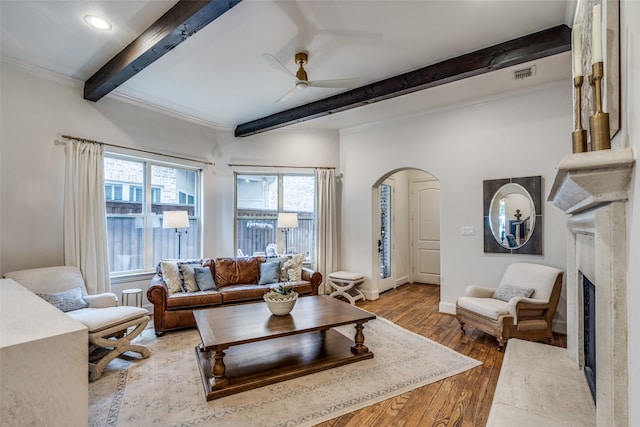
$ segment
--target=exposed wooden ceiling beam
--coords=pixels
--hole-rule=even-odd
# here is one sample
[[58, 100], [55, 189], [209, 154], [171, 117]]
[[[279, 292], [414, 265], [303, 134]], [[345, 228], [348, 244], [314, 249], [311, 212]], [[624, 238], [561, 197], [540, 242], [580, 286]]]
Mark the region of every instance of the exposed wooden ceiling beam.
[[148, 66], [192, 35], [228, 11], [243, 0], [213, 0], [209, 1], [195, 0], [181, 0], [124, 49], [110, 60], [99, 70], [85, 82], [84, 91], [84, 98], [93, 101], [97, 101]]
[[459, 80], [523, 63], [571, 50], [571, 29], [565, 25], [555, 27], [480, 50], [396, 76], [353, 89], [349, 91], [238, 125], [235, 130], [235, 137], [244, 137], [340, 112]]

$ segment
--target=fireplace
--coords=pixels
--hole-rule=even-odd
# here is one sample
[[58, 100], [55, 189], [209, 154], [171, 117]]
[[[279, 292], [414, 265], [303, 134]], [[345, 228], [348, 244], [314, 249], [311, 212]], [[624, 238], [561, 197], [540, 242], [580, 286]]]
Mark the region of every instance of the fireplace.
[[[567, 350], [577, 369], [583, 369], [587, 377], [593, 374], [593, 393], [596, 404], [596, 425], [600, 427], [609, 426], [624, 426], [628, 425], [627, 302], [626, 264], [627, 254], [627, 197], [634, 164], [631, 148], [589, 152], [570, 155], [564, 158], [558, 167], [548, 200], [568, 214], [566, 285], [567, 315]], [[585, 279], [592, 284], [586, 290], [583, 284]], [[585, 322], [594, 326], [585, 332]]]
[[595, 403], [596, 399], [596, 321], [595, 298], [595, 285], [585, 276], [583, 276], [583, 327], [584, 371], [591, 394]]

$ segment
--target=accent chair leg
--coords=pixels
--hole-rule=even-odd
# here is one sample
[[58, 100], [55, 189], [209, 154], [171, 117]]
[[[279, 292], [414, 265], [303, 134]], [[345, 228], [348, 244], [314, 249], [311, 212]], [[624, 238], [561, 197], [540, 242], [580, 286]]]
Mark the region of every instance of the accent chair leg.
[[100, 378], [105, 368], [111, 361], [125, 352], [130, 351], [139, 353], [142, 358], [149, 358], [150, 352], [145, 346], [133, 344], [130, 342], [142, 333], [149, 321], [149, 317], [145, 316], [138, 319], [133, 320], [123, 325], [124, 327], [136, 326], [132, 331], [119, 338], [114, 338], [111, 328], [96, 334], [89, 334], [90, 344], [106, 350], [112, 349], [96, 363], [90, 363], [90, 383]]

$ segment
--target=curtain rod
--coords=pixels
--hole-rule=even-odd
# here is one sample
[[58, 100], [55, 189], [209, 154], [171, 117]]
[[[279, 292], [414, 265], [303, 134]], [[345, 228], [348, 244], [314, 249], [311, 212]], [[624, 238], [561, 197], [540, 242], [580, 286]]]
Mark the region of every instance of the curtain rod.
[[[63, 138], [82, 142], [93, 143], [102, 145], [130, 150], [167, 157], [195, 162], [200, 163], [207, 165], [215, 165], [214, 163], [202, 160], [161, 153], [156, 152], [142, 149], [134, 148], [113, 144], [103, 142], [94, 140], [88, 139], [67, 135], [59, 135]], [[57, 139], [53, 141], [55, 145], [65, 144], [65, 141], [60, 141]]]
[[228, 166], [231, 167], [249, 167], [272, 168], [276, 168], [299, 169], [336, 169], [335, 167], [315, 166], [297, 166], [275, 165], [270, 165], [248, 164], [237, 164], [229, 163]]

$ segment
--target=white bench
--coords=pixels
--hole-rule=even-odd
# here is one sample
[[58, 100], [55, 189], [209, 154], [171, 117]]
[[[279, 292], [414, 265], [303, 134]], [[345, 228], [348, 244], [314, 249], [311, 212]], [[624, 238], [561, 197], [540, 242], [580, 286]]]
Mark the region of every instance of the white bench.
[[486, 427], [539, 427], [596, 426], [595, 406], [583, 371], [577, 368], [565, 348], [517, 339], [509, 339], [507, 345], [504, 358]]
[[351, 305], [355, 305], [356, 301], [365, 299], [364, 294], [355, 287], [365, 281], [365, 274], [342, 271], [338, 271], [329, 274], [328, 277], [329, 285], [335, 290], [329, 295], [332, 297], [342, 296], [349, 301]]

